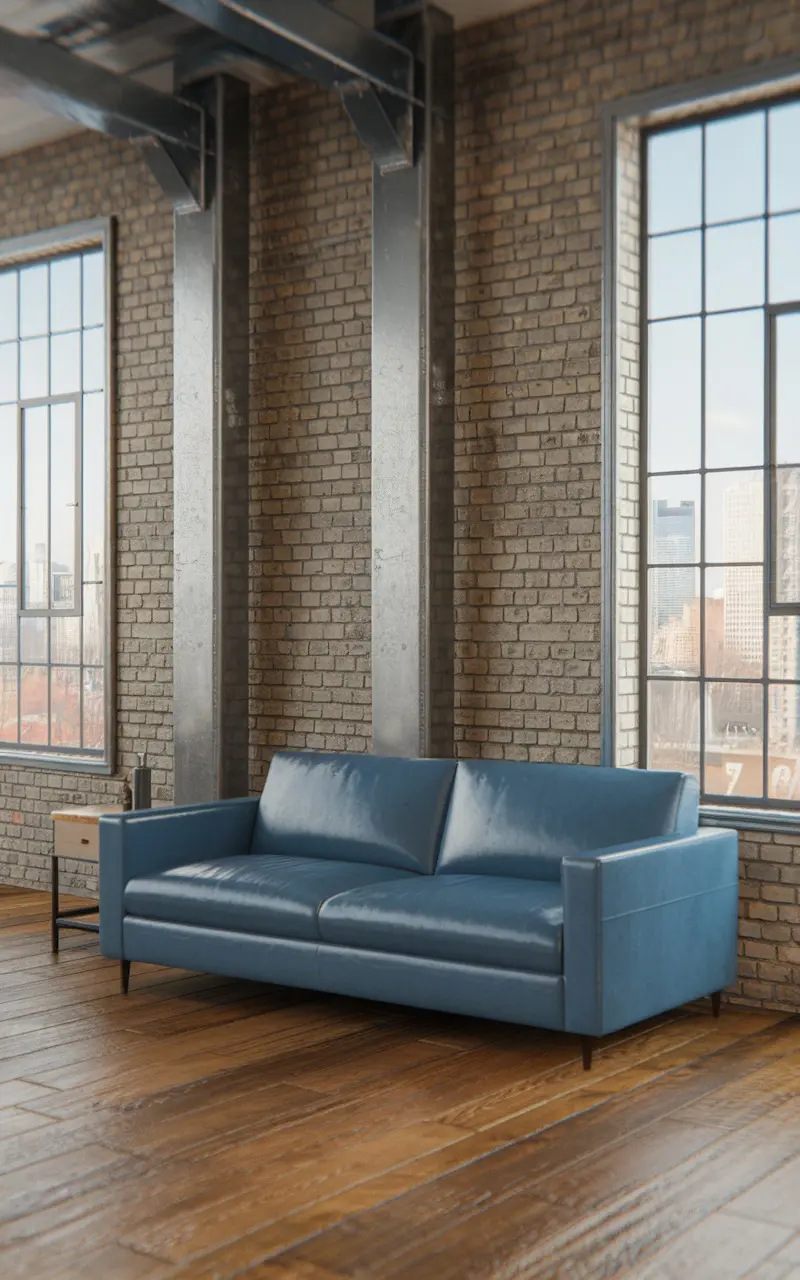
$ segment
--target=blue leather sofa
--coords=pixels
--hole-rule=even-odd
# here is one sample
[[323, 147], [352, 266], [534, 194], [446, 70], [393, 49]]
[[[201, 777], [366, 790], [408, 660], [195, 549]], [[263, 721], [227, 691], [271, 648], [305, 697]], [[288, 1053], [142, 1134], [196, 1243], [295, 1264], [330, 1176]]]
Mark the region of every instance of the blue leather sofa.
[[698, 790], [694, 778], [674, 773], [504, 762], [390, 759], [373, 756], [283, 753], [274, 757], [261, 797], [100, 818], [100, 946], [104, 955], [121, 959], [123, 990], [127, 991], [131, 961], [149, 962], [575, 1032], [584, 1037], [584, 1063], [589, 1066], [593, 1039], [700, 996], [718, 993], [735, 979], [737, 946], [737, 834], [698, 826]]

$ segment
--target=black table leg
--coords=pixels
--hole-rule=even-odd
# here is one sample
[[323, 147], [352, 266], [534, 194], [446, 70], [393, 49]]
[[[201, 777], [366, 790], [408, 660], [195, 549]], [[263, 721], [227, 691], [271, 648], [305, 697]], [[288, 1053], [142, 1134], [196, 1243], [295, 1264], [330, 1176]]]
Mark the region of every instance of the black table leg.
[[58, 953], [59, 949], [58, 916], [59, 912], [59, 876], [58, 857], [54, 854], [51, 858], [51, 949], [53, 953]]

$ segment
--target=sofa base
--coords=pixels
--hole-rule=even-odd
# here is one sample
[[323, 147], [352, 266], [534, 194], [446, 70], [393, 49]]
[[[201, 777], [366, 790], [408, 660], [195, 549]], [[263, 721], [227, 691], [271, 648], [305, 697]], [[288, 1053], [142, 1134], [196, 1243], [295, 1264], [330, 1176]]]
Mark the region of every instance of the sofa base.
[[560, 976], [482, 967], [417, 957], [365, 951], [345, 947], [214, 930], [126, 916], [123, 923], [124, 965], [139, 961], [241, 978], [508, 1022], [554, 1030], [564, 1030], [564, 980]]

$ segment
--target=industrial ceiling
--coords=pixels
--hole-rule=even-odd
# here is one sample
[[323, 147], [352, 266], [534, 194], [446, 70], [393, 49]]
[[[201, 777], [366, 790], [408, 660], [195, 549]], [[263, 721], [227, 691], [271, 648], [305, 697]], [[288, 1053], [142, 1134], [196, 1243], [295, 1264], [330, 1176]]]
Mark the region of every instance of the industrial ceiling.
[[[42, 38], [124, 76], [131, 76], [150, 87], [171, 93], [175, 83], [175, 60], [194, 55], [200, 68], [204, 49], [208, 48], [208, 32], [193, 20], [155, 0], [0, 0], [0, 45], [5, 31]], [[17, 85], [0, 69], [0, 155], [13, 153], [77, 131], [80, 126], [22, 98]], [[536, 0], [439, 0], [440, 7], [452, 13], [456, 27], [463, 27], [531, 6]], [[240, 61], [239, 71], [253, 83], [265, 86], [279, 81], [281, 73], [259, 63]], [[336, 0], [335, 7], [362, 20], [371, 0]]]

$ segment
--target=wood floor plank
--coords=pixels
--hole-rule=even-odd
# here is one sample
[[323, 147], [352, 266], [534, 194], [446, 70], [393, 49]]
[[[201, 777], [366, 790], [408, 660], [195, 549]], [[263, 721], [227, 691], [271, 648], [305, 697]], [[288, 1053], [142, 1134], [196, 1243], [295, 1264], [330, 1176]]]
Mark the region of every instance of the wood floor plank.
[[[671, 1114], [694, 1097], [699, 1097], [763, 1065], [782, 1036], [782, 1024], [756, 1037], [706, 1063], [652, 1083], [628, 1098], [624, 1096], [578, 1118], [558, 1125], [527, 1141], [512, 1144], [455, 1173], [361, 1217], [358, 1222], [320, 1237], [310, 1251], [300, 1251], [299, 1257], [325, 1265], [331, 1257], [346, 1275], [357, 1274], [366, 1256], [374, 1250], [385, 1259], [392, 1247], [399, 1247], [403, 1256], [413, 1249], [408, 1265], [409, 1276], [441, 1234], [441, 1217], [452, 1223], [449, 1233], [468, 1239], [489, 1234], [490, 1214], [503, 1221], [505, 1200], [548, 1195], [560, 1169], [564, 1199], [569, 1203], [569, 1174], [565, 1172], [576, 1166], [575, 1178], [581, 1178], [580, 1163], [595, 1162], [603, 1148], [628, 1134], [645, 1141], [647, 1127]], [[525, 1232], [524, 1210], [514, 1206], [512, 1214], [518, 1230]], [[766, 1150], [762, 1154], [765, 1169], [770, 1171], [781, 1161]], [[783, 1134], [784, 1141], [800, 1143], [800, 1128]], [[796, 1030], [783, 1039], [791, 1046]], [[507, 1245], [512, 1233], [510, 1225], [504, 1237]], [[730, 1136], [719, 1130], [721, 1143]], [[396, 1274], [406, 1274], [405, 1261]], [[454, 1245], [454, 1257], [464, 1259]]]
[[118, 965], [100, 958], [95, 941], [66, 939], [57, 959], [49, 955], [49, 905], [44, 894], [0, 890], [0, 1274], [4, 1280], [68, 1280], [78, 1257], [87, 1280], [216, 1280], [244, 1276], [254, 1280], [588, 1280], [597, 1277], [697, 1275], [697, 1280], [788, 1280], [800, 1266], [800, 1018], [733, 1008], [715, 1023], [705, 1002], [655, 1018], [604, 1041], [587, 1076], [573, 1036], [138, 965], [128, 998], [118, 994]]
[[733, 1213], [725, 1211], [710, 1215], [664, 1249], [656, 1249], [651, 1262], [636, 1269], [637, 1280], [685, 1280], [689, 1275], [702, 1276], [704, 1280], [742, 1280], [759, 1264], [785, 1244], [791, 1233], [784, 1228], [739, 1217]]

